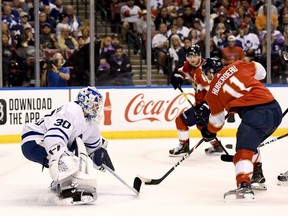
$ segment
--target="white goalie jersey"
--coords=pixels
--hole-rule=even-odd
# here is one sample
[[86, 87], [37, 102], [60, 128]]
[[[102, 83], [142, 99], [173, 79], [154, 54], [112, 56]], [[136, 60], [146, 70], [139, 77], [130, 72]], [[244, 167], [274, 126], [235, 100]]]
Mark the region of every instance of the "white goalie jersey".
[[48, 152], [53, 145], [58, 144], [65, 146], [69, 149], [76, 138], [80, 136], [85, 144], [88, 155], [96, 150], [101, 147], [102, 143], [102, 139], [99, 127], [96, 121], [90, 120], [89, 122], [84, 116], [82, 108], [75, 102], [69, 102], [54, 110], [49, 114], [46, 115], [36, 123], [29, 123], [24, 126], [22, 134], [22, 140], [21, 144], [30, 141], [36, 140], [38, 144], [43, 146], [46, 150]]

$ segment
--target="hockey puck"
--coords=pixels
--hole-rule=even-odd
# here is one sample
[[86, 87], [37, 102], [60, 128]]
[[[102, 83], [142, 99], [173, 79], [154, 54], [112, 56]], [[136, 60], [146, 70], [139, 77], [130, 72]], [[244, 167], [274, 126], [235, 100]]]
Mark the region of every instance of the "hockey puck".
[[222, 154], [224, 155], [220, 155], [222, 156], [220, 157], [222, 161], [227, 162], [233, 162], [233, 156], [232, 155]]
[[225, 147], [229, 149], [233, 149], [233, 144], [226, 144]]
[[140, 189], [142, 184], [142, 180], [138, 177], [135, 177], [133, 186], [135, 190], [136, 189], [140, 194]]

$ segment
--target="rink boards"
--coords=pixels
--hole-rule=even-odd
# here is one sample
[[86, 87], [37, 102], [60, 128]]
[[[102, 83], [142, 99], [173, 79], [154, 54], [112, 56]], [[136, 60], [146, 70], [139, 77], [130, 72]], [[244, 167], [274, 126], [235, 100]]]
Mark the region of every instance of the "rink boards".
[[[173, 138], [177, 137], [177, 133], [175, 129], [175, 118], [184, 110], [190, 108], [190, 104], [180, 91], [169, 87], [103, 87], [98, 89], [102, 94], [104, 98], [104, 106], [102, 118], [98, 120], [104, 137], [108, 139], [161, 138]], [[0, 143], [11, 143], [20, 142], [23, 125], [28, 122], [35, 122], [45, 115], [66, 102], [75, 100], [80, 87], [76, 88], [17, 88], [1, 89], [0, 104]], [[288, 106], [287, 99], [288, 85], [270, 85], [268, 87], [280, 104], [284, 113]], [[218, 136], [229, 137], [234, 136], [240, 121], [239, 116], [235, 116], [235, 121], [226, 123], [223, 129], [219, 132]], [[284, 117], [280, 126], [274, 135], [278, 136], [287, 132], [288, 124], [288, 117]], [[184, 92], [188, 94], [190, 101], [194, 102], [193, 97], [194, 92], [191, 87], [183, 87]], [[190, 136], [199, 137], [201, 133], [193, 126], [190, 131]]]

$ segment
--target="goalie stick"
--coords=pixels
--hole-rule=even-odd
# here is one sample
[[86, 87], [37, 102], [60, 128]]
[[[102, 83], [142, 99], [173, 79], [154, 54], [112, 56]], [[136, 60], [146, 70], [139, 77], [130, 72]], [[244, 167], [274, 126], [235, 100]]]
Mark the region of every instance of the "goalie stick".
[[[80, 161], [80, 171], [82, 171], [86, 173], [88, 173], [88, 165], [87, 161], [89, 157], [88, 158], [87, 152], [85, 148], [85, 145], [82, 140], [78, 137], [77, 136], [77, 141], [79, 153]], [[131, 187], [129, 184], [128, 184], [118, 175], [109, 167], [103, 163], [102, 163], [101, 167], [102, 166], [109, 172], [119, 180], [131, 190], [137, 195], [139, 195], [141, 185], [141, 181], [140, 179], [138, 180], [134, 180], [134, 185], [136, 188]], [[140, 180], [140, 182], [138, 181]]]
[[157, 185], [159, 184], [173, 171], [187, 158], [188, 158], [193, 151], [204, 141], [203, 137], [193, 148], [189, 150], [189, 152], [184, 155], [181, 159], [180, 161], [179, 161], [162, 176], [161, 178], [157, 179], [151, 179], [143, 177], [138, 175], [138, 177], [135, 177], [134, 182], [134, 183], [140, 180], [141, 181], [142, 181], [147, 185]]
[[[127, 183], [118, 175], [110, 168], [106, 165], [103, 162], [102, 166], [115, 177], [126, 186], [138, 196], [140, 191], [141, 183], [142, 183], [140, 179], [134, 179], [134, 187], [132, 187]], [[139, 181], [140, 180], [140, 183]]]

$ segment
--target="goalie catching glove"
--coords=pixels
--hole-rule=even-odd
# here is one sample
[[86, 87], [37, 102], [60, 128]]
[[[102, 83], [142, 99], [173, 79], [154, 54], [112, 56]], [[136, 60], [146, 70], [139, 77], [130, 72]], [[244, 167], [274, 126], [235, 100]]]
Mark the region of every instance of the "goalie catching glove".
[[216, 133], [213, 133], [208, 130], [207, 127], [203, 127], [201, 130], [202, 137], [204, 138], [205, 142], [209, 142], [215, 139], [216, 137]]
[[183, 83], [183, 75], [182, 77], [181, 73], [177, 72], [171, 77], [170, 82], [171, 84], [175, 90], [179, 87], [181, 87]]

